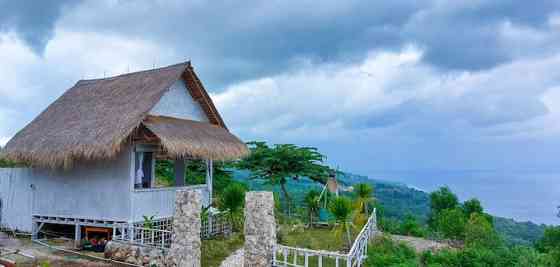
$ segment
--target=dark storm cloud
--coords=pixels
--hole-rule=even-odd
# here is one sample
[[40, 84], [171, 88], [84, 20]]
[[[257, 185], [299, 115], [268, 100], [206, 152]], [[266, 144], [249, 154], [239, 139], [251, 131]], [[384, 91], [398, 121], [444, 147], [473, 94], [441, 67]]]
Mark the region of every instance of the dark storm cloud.
[[70, 3], [77, 3], [80, 1], [60, 0], [22, 1], [16, 0], [0, 0], [0, 31], [13, 31], [37, 53], [42, 54], [48, 41], [52, 38], [54, 25], [61, 14], [61, 10]]
[[[214, 2], [90, 1], [67, 13], [64, 27], [72, 30], [110, 33], [157, 41], [175, 50], [186, 59], [192, 59], [211, 88], [219, 89], [230, 83], [277, 73], [298, 67], [302, 58], [316, 63], [333, 62], [351, 63], [361, 60], [367, 52], [375, 49], [396, 50], [409, 43], [414, 43], [425, 49], [425, 61], [444, 69], [463, 70], [479, 70], [486, 69], [511, 60], [513, 56], [508, 50], [508, 44], [500, 40], [499, 27], [506, 21], [533, 28], [545, 28], [549, 15], [559, 11], [559, 1], [349, 1], [341, 5], [339, 1], [326, 1], [319, 3], [312, 1], [223, 2], [219, 3]], [[15, 28], [21, 37], [37, 50], [41, 50], [52, 33], [52, 27], [65, 1], [42, 1], [24, 4], [14, 1], [5, 2], [1, 21], [5, 28]]]
[[553, 0], [535, 1], [519, 1], [499, 0], [497, 1], [449, 1], [422, 11], [418, 13], [414, 17], [403, 30], [403, 36], [410, 41], [418, 43], [426, 49], [426, 60], [434, 65], [447, 69], [455, 69], [478, 70], [490, 68], [512, 60], [515, 55], [509, 52], [509, 44], [502, 42], [500, 33], [500, 29], [504, 22], [508, 22], [518, 25], [539, 29], [547, 28], [546, 24], [550, 15], [560, 10], [560, 1]]

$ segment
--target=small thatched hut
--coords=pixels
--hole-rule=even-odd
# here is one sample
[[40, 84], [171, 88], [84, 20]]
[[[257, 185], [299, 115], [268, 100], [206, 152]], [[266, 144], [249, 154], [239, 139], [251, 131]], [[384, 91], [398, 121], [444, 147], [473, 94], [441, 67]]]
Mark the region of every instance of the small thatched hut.
[[[241, 158], [249, 152], [245, 144], [229, 132], [223, 120], [189, 62], [162, 68], [126, 74], [109, 78], [79, 81], [8, 142], [3, 152], [3, 156], [15, 161], [27, 163], [32, 168], [18, 169], [0, 169], [0, 224], [22, 230], [30, 231], [41, 223], [60, 222], [77, 225], [77, 234], [83, 225], [107, 226], [119, 222], [135, 223], [142, 220], [142, 216], [167, 217], [173, 215], [175, 191], [187, 187], [185, 183], [185, 160], [204, 159], [207, 167], [206, 184], [193, 186], [204, 194], [206, 204], [210, 203], [212, 191], [212, 161]], [[155, 162], [159, 159], [174, 160], [175, 183], [170, 187], [156, 187]]]

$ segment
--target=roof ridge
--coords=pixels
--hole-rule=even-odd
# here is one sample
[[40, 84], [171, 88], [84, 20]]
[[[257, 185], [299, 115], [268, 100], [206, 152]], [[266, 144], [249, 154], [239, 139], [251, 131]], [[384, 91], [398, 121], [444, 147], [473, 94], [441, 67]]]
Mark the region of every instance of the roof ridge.
[[86, 79], [81, 79], [77, 81], [77, 85], [79, 83], [98, 82], [96, 81], [108, 80], [112, 79], [125, 77], [127, 76], [141, 74], [154, 71], [162, 71], [160, 70], [176, 67], [181, 65], [185, 65], [186, 68], [188, 66], [192, 63], [189, 61], [179, 63], [162, 67], [149, 69], [133, 72], [125, 73], [109, 77], [102, 78]]

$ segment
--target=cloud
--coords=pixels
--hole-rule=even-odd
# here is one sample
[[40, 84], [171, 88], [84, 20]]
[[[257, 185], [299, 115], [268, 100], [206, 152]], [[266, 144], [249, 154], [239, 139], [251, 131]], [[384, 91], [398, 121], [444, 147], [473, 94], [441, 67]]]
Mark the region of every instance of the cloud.
[[[501, 135], [515, 135], [517, 130], [513, 125], [523, 128], [520, 124], [524, 124], [547, 115], [552, 108], [550, 101], [545, 103], [541, 97], [560, 84], [560, 76], [551, 70], [560, 62], [560, 53], [552, 57], [517, 61], [482, 72], [461, 72], [445, 73], [423, 62], [424, 52], [413, 46], [396, 52], [371, 52], [363, 62], [353, 65], [316, 65], [309, 63], [300, 70], [231, 85], [223, 92], [213, 96], [226, 120], [246, 136], [253, 138], [261, 136], [280, 138], [287, 136], [297, 136], [301, 139], [314, 138], [327, 129], [336, 136], [336, 131], [345, 133], [340, 135], [344, 138], [365, 131], [379, 131], [385, 133], [393, 130], [395, 135], [423, 138], [436, 135], [442, 138], [479, 138], [485, 135], [495, 137], [497, 128], [502, 130]], [[537, 134], [547, 127], [534, 130], [533, 134]]]
[[44, 54], [40, 57], [34, 54], [27, 45], [12, 33], [0, 34], [0, 57], [3, 61], [0, 65], [0, 137], [11, 137], [28, 123], [51, 103], [79, 80], [118, 75], [130, 71], [137, 71], [152, 68], [154, 63], [151, 55], [157, 54], [162, 58], [177, 58], [171, 49], [166, 52], [160, 51], [165, 47], [146, 40], [132, 40], [115, 35], [92, 32], [74, 32], [58, 29], [45, 49]]
[[16, 1], [4, 0], [0, 2], [0, 32], [14, 32], [28, 45], [38, 54], [42, 54], [48, 42], [53, 36], [54, 25], [60, 16], [63, 10], [69, 6], [79, 3], [81, 1], [59, 0], [29, 1]]
[[[211, 89], [221, 90], [232, 83], [282, 73], [289, 69], [297, 70], [301, 59], [310, 60], [317, 64], [357, 64], [372, 50], [388, 50], [397, 51], [412, 43], [424, 51], [424, 61], [444, 70], [486, 70], [512, 61], [519, 55], [534, 53], [538, 50], [547, 54], [549, 49], [535, 49], [536, 45], [522, 45], [503, 36], [503, 23], [510, 23], [517, 27], [553, 35], [554, 15], [560, 12], [558, 1], [514, 2], [505, 0], [493, 1], [454, 1], [450, 2], [433, 0], [417, 1], [348, 1], [341, 5], [339, 1], [323, 1], [320, 5], [312, 1], [289, 1], [271, 2], [245, 1], [241, 4], [173, 1], [124, 1], [103, 0], [81, 2], [67, 6], [64, 1], [56, 1], [49, 6], [45, 15], [32, 17], [34, 10], [41, 10], [39, 5], [12, 5], [3, 10], [11, 10], [3, 23], [6, 29], [14, 30], [38, 51], [52, 36], [54, 26], [73, 32], [93, 32], [121, 36], [128, 39], [142, 39], [165, 46], [184, 60], [191, 59], [198, 65], [197, 70]], [[156, 53], [149, 56], [160, 65], [173, 63], [161, 58]], [[60, 9], [68, 11], [60, 16]], [[28, 35], [40, 39], [33, 41]]]

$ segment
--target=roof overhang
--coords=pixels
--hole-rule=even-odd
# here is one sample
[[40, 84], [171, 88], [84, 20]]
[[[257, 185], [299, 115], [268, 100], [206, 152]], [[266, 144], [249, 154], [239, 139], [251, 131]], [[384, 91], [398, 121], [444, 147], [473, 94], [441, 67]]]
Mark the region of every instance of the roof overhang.
[[179, 158], [196, 158], [216, 160], [231, 160], [241, 158], [249, 154], [247, 146], [238, 138], [224, 128], [208, 123], [161, 116], [147, 116], [142, 123], [146, 128], [157, 137], [167, 155]]

